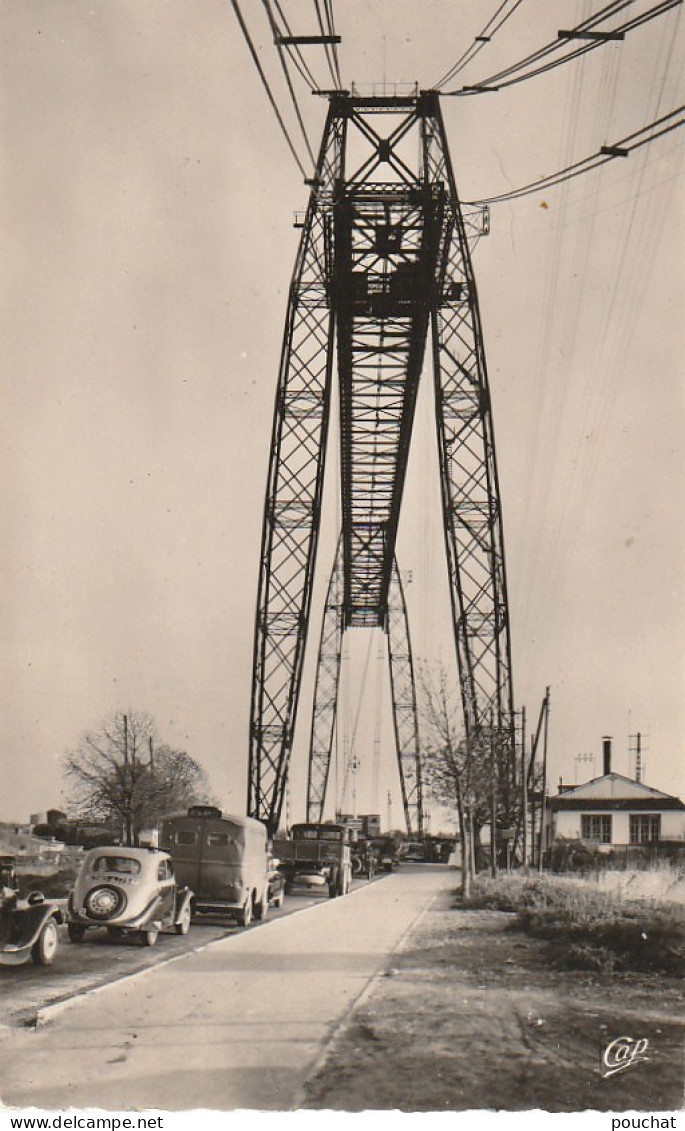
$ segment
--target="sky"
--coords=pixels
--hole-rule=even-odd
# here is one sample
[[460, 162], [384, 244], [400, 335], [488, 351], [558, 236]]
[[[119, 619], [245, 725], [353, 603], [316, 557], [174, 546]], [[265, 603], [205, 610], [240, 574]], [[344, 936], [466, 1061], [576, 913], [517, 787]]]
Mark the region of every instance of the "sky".
[[[307, 194], [227, 0], [11, 0], [0, 8], [2, 105], [3, 569], [1, 712], [4, 774], [0, 819], [17, 820], [67, 802], [60, 765], [65, 752], [114, 711], [149, 711], [162, 740], [187, 751], [204, 766], [225, 809], [244, 812], [257, 571], [274, 395], [288, 289], [299, 234], [292, 223]], [[683, 288], [682, 130], [549, 192], [491, 206], [491, 233], [473, 252], [491, 385], [505, 532], [516, 701], [533, 720], [550, 686], [549, 781], [572, 783], [601, 773], [601, 736], [613, 736], [613, 769], [632, 776], [631, 735], [642, 733], [645, 782], [670, 793], [685, 794], [683, 692]], [[526, 184], [631, 133], [682, 103], [684, 19], [680, 8], [573, 63], [500, 92], [441, 101], [460, 196], [473, 201]], [[336, 6], [343, 83], [435, 83], [470, 44], [497, 7], [493, 0], [349, 0]], [[420, 393], [398, 544], [415, 655], [429, 671], [452, 662], [431, 396], [426, 372]], [[358, 753], [357, 806], [398, 822], [401, 807], [378, 635], [348, 635], [335, 783], [344, 809], [352, 806], [351, 786], [341, 799], [344, 751]], [[587, 0], [526, 0], [457, 82], [479, 82], [603, 6]], [[336, 537], [335, 441], [326, 485], [322, 543], [288, 801], [293, 819], [303, 812], [310, 709], [320, 617]], [[304, 155], [260, 2], [244, 0], [241, 7], [300, 153]], [[298, 95], [313, 148], [317, 149], [327, 105], [298, 82]], [[312, 33], [311, 4], [285, 0], [292, 24]], [[309, 48], [312, 70], [329, 87], [320, 48]]]

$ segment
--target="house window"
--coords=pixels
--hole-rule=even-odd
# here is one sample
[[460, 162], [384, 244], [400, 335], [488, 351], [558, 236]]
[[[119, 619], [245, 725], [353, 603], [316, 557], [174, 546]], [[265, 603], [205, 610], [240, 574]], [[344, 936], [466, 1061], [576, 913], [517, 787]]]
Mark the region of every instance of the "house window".
[[610, 815], [605, 815], [583, 814], [581, 817], [581, 838], [585, 840], [609, 844], [611, 843], [611, 825], [612, 819]]
[[640, 814], [638, 815], [630, 815], [630, 828], [629, 832], [631, 844], [642, 844], [660, 840], [661, 818], [659, 814]]

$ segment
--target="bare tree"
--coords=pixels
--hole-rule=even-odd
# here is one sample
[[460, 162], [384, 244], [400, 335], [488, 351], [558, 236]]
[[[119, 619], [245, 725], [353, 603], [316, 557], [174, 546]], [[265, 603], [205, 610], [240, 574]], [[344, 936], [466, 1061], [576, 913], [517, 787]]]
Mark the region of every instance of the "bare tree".
[[124, 844], [135, 844], [142, 829], [151, 826], [165, 813], [198, 802], [211, 801], [209, 782], [204, 771], [188, 753], [157, 744], [155, 723], [149, 714], [137, 712], [117, 713], [104, 722], [99, 730], [86, 732], [76, 748], [65, 756], [64, 765], [71, 788], [71, 803], [81, 818], [108, 822], [119, 830]]
[[421, 680], [423, 733], [428, 736], [424, 751], [424, 774], [430, 793], [439, 804], [456, 809], [458, 821], [462, 856], [461, 893], [464, 898], [469, 897], [471, 880], [475, 870], [475, 844], [481, 827], [488, 819], [489, 771], [481, 750], [466, 740], [461, 722], [461, 707], [458, 683], [449, 677], [441, 664], [431, 676], [423, 669]]

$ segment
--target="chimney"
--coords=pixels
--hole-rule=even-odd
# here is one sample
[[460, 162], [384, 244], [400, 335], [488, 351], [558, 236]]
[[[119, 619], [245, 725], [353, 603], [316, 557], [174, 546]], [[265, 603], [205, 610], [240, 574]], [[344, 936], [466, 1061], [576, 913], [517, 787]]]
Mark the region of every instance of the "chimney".
[[612, 741], [611, 736], [604, 736], [602, 740], [603, 748], [603, 774], [607, 775], [611, 773], [611, 743]]

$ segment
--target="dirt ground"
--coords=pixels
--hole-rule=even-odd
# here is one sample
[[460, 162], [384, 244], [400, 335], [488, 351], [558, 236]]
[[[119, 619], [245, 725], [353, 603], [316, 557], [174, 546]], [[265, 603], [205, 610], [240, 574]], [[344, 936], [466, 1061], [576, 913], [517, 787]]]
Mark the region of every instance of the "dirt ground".
[[[672, 978], [632, 974], [608, 974], [554, 970], [547, 944], [511, 929], [513, 916], [505, 912], [460, 910], [452, 896], [438, 898], [387, 969], [353, 1011], [328, 1048], [327, 1057], [308, 1083], [304, 1108], [352, 1111], [396, 1109], [403, 1111], [481, 1110], [571, 1112], [598, 1111], [680, 1111], [683, 1105], [684, 1063], [683, 983]], [[647, 1038], [646, 1059], [604, 1079], [601, 1054], [618, 1037]]]

